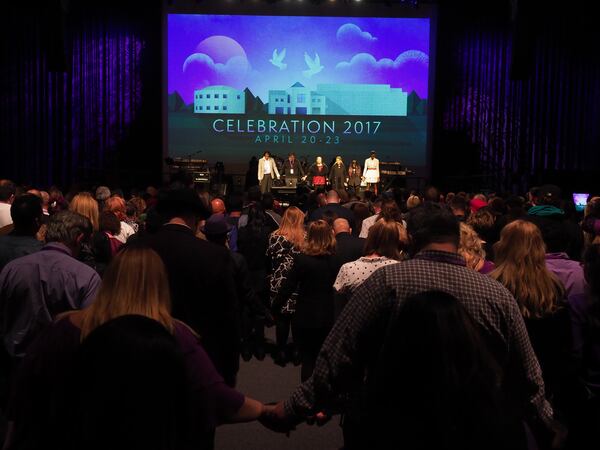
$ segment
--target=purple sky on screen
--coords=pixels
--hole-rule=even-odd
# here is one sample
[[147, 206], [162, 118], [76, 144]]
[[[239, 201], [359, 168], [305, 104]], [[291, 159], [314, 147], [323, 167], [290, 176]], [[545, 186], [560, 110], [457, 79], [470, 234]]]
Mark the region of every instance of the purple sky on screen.
[[[365, 18], [201, 15], [170, 14], [168, 18], [168, 93], [178, 92], [187, 104], [193, 102], [193, 91], [209, 85], [227, 85], [239, 89], [248, 88], [266, 102], [269, 89], [286, 89], [297, 81], [312, 89], [322, 83], [348, 83], [389, 84], [409, 92], [415, 90], [421, 98], [427, 98], [430, 25], [427, 18]], [[317, 53], [321, 64], [314, 64]], [[307, 52], [309, 61], [304, 57]]]

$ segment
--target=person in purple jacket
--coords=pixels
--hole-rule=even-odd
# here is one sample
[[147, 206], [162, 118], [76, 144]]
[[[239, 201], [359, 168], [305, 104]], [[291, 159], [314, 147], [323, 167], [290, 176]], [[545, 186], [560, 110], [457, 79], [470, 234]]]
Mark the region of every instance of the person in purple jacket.
[[[212, 448], [215, 428], [218, 424], [249, 421], [259, 418], [265, 409], [263, 404], [246, 396], [227, 385], [217, 371], [201, 344], [201, 339], [188, 325], [173, 318], [170, 313], [170, 291], [165, 267], [157, 253], [138, 244], [132, 244], [118, 254], [107, 269], [95, 302], [86, 309], [63, 314], [47, 328], [31, 346], [16, 378], [8, 411], [9, 422], [12, 422], [8, 448], [69, 448], [71, 436], [79, 419], [71, 414], [76, 405], [69, 401], [72, 385], [69, 381], [77, 368], [77, 359], [81, 344], [93, 331], [111, 319], [133, 314], [151, 318], [163, 325], [174, 338], [183, 356], [190, 401], [189, 417], [194, 429], [194, 448]], [[134, 414], [139, 405], [129, 405]]]

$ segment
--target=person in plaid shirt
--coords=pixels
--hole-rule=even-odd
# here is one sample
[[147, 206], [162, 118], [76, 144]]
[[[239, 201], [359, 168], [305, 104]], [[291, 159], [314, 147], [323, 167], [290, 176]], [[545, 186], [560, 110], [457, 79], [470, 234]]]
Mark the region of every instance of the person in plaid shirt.
[[297, 388], [290, 398], [274, 406], [269, 414], [271, 422], [265, 425], [284, 428], [322, 411], [342, 411], [345, 415], [344, 429], [360, 430], [360, 423], [354, 420], [360, 413], [358, 406], [366, 375], [376, 362], [385, 338], [388, 323], [408, 297], [422, 292], [434, 290], [446, 292], [457, 298], [474, 319], [482, 336], [503, 371], [503, 390], [514, 412], [534, 427], [544, 431], [544, 437], [551, 437], [557, 428], [552, 407], [546, 399], [540, 366], [532, 348], [523, 320], [515, 300], [508, 290], [494, 280], [467, 268], [464, 260], [457, 252], [459, 240], [459, 224], [450, 212], [437, 205], [427, 205], [412, 211], [407, 224], [414, 255], [411, 260], [380, 268], [357, 289], [330, 332], [321, 349], [312, 376]]

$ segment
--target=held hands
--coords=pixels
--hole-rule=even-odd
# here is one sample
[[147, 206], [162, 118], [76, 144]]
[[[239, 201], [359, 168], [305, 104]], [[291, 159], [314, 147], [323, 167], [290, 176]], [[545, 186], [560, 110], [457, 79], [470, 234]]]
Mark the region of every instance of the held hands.
[[[281, 401], [276, 404], [265, 404], [262, 415], [259, 419], [260, 423], [267, 428], [275, 432], [284, 433], [289, 437], [290, 431], [296, 430], [296, 425], [302, 422], [301, 419], [287, 415], [284, 409], [283, 402]], [[315, 424], [318, 426], [322, 426], [328, 422], [331, 418], [330, 414], [320, 411], [313, 415], [306, 418], [306, 424], [311, 425]]]
[[295, 430], [296, 423], [289, 417], [286, 414], [283, 405], [283, 401], [281, 401], [276, 404], [265, 404], [263, 412], [258, 421], [264, 426], [272, 431], [280, 433], [285, 433], [288, 437], [291, 430]]

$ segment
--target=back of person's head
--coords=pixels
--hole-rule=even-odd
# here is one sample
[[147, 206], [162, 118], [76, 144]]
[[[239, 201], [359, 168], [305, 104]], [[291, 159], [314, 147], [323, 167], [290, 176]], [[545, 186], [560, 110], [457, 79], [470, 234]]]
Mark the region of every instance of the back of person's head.
[[336, 190], [332, 189], [327, 192], [327, 194], [326, 199], [328, 204], [333, 203], [340, 203], [340, 198], [339, 194]]
[[104, 210], [109, 211], [115, 214], [122, 222], [126, 217], [126, 205], [125, 201], [122, 197], [116, 196], [112, 196], [106, 200], [104, 204]]
[[468, 208], [468, 203], [465, 197], [454, 195], [448, 204], [450, 208], [454, 215], [460, 215], [465, 216], [467, 212]]
[[495, 225], [496, 217], [488, 207], [483, 207], [474, 212], [470, 214], [467, 220], [467, 224], [471, 226], [480, 236], [484, 236], [488, 233], [493, 229]]
[[370, 227], [366, 241], [364, 255], [371, 255], [375, 254], [396, 260], [402, 259], [402, 249], [404, 245], [403, 239], [406, 239], [406, 231], [402, 225], [395, 221], [378, 220], [375, 224]]
[[477, 233], [473, 229], [472, 227], [462, 222], [460, 224], [460, 241], [458, 253], [464, 257], [468, 268], [476, 269], [481, 261], [485, 260], [486, 253], [483, 247], [483, 242]]
[[26, 193], [28, 194], [32, 194], [40, 198], [41, 200], [42, 194], [41, 196], [41, 191], [40, 191], [37, 189], [31, 188], [33, 189], [28, 189]]
[[425, 202], [437, 203], [440, 202], [441, 198], [440, 192], [436, 187], [432, 186], [429, 186], [425, 188], [425, 189], [423, 197]]
[[507, 207], [509, 212], [513, 210], [520, 210], [524, 209], [524, 206], [525, 202], [523, 198], [519, 196], [515, 195], [512, 195], [507, 198], [505, 202], [506, 206]]
[[214, 214], [222, 214], [226, 213], [226, 211], [225, 202], [220, 198], [213, 198], [210, 203], [212, 212]]
[[35, 236], [41, 226], [43, 213], [42, 208], [42, 200], [37, 196], [33, 194], [26, 194], [16, 198], [13, 202], [10, 209], [10, 213], [13, 221], [15, 233], [24, 235]]
[[[437, 291], [417, 293], [407, 298], [390, 320], [386, 337], [375, 368], [367, 379], [368, 405], [367, 411], [373, 412], [374, 438], [382, 441], [382, 446], [377, 445], [373, 448], [449, 449], [454, 448], [498, 448], [485, 440], [492, 438], [484, 434], [482, 427], [487, 432], [495, 428], [496, 415], [501, 413], [498, 403], [498, 387], [500, 380], [500, 369], [489, 352], [475, 322], [457, 299], [448, 293]], [[469, 443], [475, 436], [478, 442]]]
[[242, 211], [243, 207], [243, 196], [239, 194], [233, 193], [228, 198], [226, 203], [228, 211], [231, 212], [238, 212]]
[[111, 195], [111, 193], [110, 189], [106, 186], [99, 186], [96, 190], [95, 196], [98, 201], [102, 201], [103, 202], [108, 199]]
[[307, 239], [303, 249], [303, 253], [310, 256], [330, 255], [334, 253], [336, 243], [332, 228], [326, 220], [318, 220], [311, 223], [308, 228]]
[[251, 186], [248, 190], [247, 194], [247, 198], [249, 202], [260, 202], [262, 198], [262, 194], [259, 186]]
[[160, 323], [147, 317], [127, 314], [107, 321], [98, 327], [85, 338], [76, 356], [75, 375], [76, 382], [75, 395], [76, 407], [73, 413], [76, 425], [72, 431], [77, 448], [96, 450], [111, 448], [134, 449], [177, 450], [185, 447], [188, 439], [188, 397], [189, 393], [183, 354], [171, 333]]
[[540, 318], [557, 310], [564, 296], [564, 289], [559, 279], [546, 268], [545, 247], [540, 230], [535, 224], [524, 220], [516, 220], [506, 225], [500, 235], [500, 239], [494, 246], [496, 269], [489, 274], [504, 285], [515, 297], [519, 305], [522, 315], [527, 318]]
[[279, 229], [275, 231], [275, 235], [280, 235], [284, 237], [289, 241], [297, 248], [301, 248], [305, 241], [304, 213], [298, 208], [294, 206], [290, 206], [284, 213], [282, 219]]
[[90, 222], [87, 218], [80, 214], [69, 210], [56, 213], [50, 217], [47, 223], [46, 236], [45, 234], [46, 242], [56, 242], [61, 243], [71, 248], [78, 248], [81, 241], [87, 239], [91, 234], [93, 230]]
[[410, 195], [407, 200], [406, 203], [407, 209], [410, 210], [420, 205], [421, 205], [421, 201], [419, 197], [415, 195]]
[[407, 230], [411, 244], [413, 254], [417, 253], [430, 244], [452, 244], [458, 247], [460, 239], [460, 234], [459, 223], [454, 215], [447, 209], [436, 204], [429, 203], [421, 206], [410, 211], [407, 223]]
[[352, 231], [350, 227], [350, 225], [347, 219], [343, 218], [336, 218], [333, 222], [333, 226], [332, 224], [333, 230], [335, 235], [338, 235], [340, 233], [349, 233]]
[[4, 179], [0, 183], [0, 202], [10, 202], [14, 197], [16, 193], [16, 185], [12, 181]]
[[402, 214], [400, 209], [396, 201], [392, 198], [385, 198], [382, 202], [381, 207], [381, 211], [378, 218], [388, 221], [398, 221], [398, 222], [402, 221]]
[[121, 222], [117, 216], [112, 212], [108, 211], [104, 211], [100, 214], [99, 221], [99, 230], [110, 234], [114, 236], [119, 235], [121, 228]]
[[207, 240], [221, 246], [226, 246], [229, 232], [231, 231], [232, 227], [227, 221], [227, 219], [224, 214], [216, 213], [208, 218], [201, 230], [205, 235]]
[[273, 210], [274, 206], [274, 199], [275, 201], [273, 194], [272, 194], [268, 192], [264, 192], [262, 196], [262, 201], [261, 199], [263, 210], [267, 211], [268, 210]]
[[368, 205], [364, 203], [360, 202], [356, 202], [350, 208], [354, 215], [355, 231], [360, 232], [362, 226], [362, 222], [371, 215]]
[[173, 330], [173, 320], [170, 314], [171, 303], [168, 278], [164, 264], [156, 251], [136, 243], [126, 245], [114, 258], [104, 273], [102, 284], [95, 300], [92, 305], [83, 311], [84, 318], [82, 322], [81, 333], [83, 339], [93, 330], [110, 319], [129, 314], [136, 314], [145, 316], [158, 321], [169, 330]]
[[562, 191], [557, 185], [548, 184], [540, 187], [537, 193], [537, 196], [535, 200], [537, 205], [544, 205], [553, 206], [559, 208], [561, 207], [562, 199]]
[[192, 222], [196, 221], [201, 218], [207, 219], [210, 216], [209, 211], [196, 192], [192, 189], [176, 189], [165, 191], [160, 193], [156, 209], [162, 218], [167, 222], [175, 218], [180, 218]]
[[81, 192], [74, 196], [69, 206], [69, 210], [78, 213], [89, 219], [95, 231], [99, 230], [99, 207], [98, 203], [89, 192]]
[[495, 197], [491, 199], [490, 199], [488, 203], [490, 211], [497, 216], [505, 214], [507, 210], [506, 204], [504, 200], [500, 197]]

